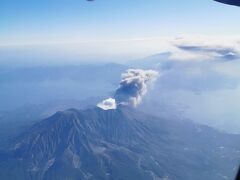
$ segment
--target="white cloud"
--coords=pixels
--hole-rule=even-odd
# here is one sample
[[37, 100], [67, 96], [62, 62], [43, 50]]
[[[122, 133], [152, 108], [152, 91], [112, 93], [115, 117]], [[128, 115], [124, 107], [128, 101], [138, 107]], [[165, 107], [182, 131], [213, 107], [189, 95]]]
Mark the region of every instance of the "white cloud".
[[98, 107], [104, 110], [109, 110], [118, 108], [117, 107], [117, 105], [115, 99], [111, 98], [104, 100], [98, 104], [97, 105]]
[[172, 45], [176, 47], [172, 54], [171, 59], [176, 60], [186, 60], [184, 61], [191, 60], [203, 61], [206, 60], [235, 60], [240, 58], [240, 38], [220, 38], [205, 36], [184, 36], [176, 38], [172, 41]]

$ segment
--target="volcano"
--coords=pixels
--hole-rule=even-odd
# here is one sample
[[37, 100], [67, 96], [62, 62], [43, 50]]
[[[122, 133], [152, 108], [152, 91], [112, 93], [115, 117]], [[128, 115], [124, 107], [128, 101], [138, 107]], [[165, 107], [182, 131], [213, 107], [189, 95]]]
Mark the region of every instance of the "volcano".
[[87, 179], [92, 180], [161, 180], [201, 180], [206, 179], [210, 180], [233, 179], [236, 172], [238, 163], [240, 159], [240, 136], [221, 132], [206, 126], [197, 124], [186, 120], [171, 120], [154, 117], [137, 111], [128, 107], [120, 107], [116, 109], [106, 111], [96, 107], [91, 109], [83, 110], [70, 109], [62, 112], [58, 112], [52, 116], [34, 125], [29, 129], [14, 140], [10, 149], [5, 152], [0, 153], [0, 179], [37, 180], [83, 180]]

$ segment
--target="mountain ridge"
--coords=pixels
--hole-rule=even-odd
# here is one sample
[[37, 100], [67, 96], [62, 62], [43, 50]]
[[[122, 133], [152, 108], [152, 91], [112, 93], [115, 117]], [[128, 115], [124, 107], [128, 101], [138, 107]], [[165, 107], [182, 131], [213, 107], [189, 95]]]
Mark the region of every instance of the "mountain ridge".
[[[231, 169], [236, 168], [238, 160], [240, 156], [239, 136], [235, 135], [225, 134], [206, 126], [199, 125], [185, 121], [173, 121], [164, 119], [160, 119], [125, 107], [119, 107], [118, 109], [105, 111], [97, 107], [90, 109], [82, 110], [70, 109], [62, 112], [58, 112], [52, 116], [38, 123], [17, 138], [11, 152], [13, 155], [0, 163], [0, 178], [4, 178], [10, 170], [16, 173], [12, 174], [20, 174], [17, 179], [109, 179], [174, 179], [180, 179], [189, 180], [193, 178], [199, 180], [204, 178], [217, 179], [224, 179], [225, 176], [229, 177], [233, 177], [235, 172]], [[4, 168], [2, 164], [6, 165]]]

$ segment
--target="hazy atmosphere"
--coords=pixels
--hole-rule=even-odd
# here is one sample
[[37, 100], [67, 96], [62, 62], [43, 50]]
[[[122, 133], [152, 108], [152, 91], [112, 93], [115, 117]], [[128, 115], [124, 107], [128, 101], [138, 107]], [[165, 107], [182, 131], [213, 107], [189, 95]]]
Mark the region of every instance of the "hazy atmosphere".
[[103, 61], [120, 62], [140, 58], [168, 50], [170, 41], [183, 35], [203, 36], [208, 36], [217, 39], [233, 38], [238, 41], [240, 28], [237, 24], [240, 14], [238, 7], [228, 6], [209, 0], [203, 0], [194, 2], [190, 0], [182, 0], [180, 4], [178, 0], [150, 0], [147, 2], [144, 0], [121, 1], [115, 0], [108, 1], [98, 0], [91, 2], [83, 0], [59, 1], [53, 0], [49, 1], [45, 0], [40, 1], [22, 0], [24, 1], [10, 0], [2, 0], [0, 8], [0, 39], [1, 63], [14, 65], [31, 64], [43, 64], [74, 63], [94, 61]]
[[0, 154], [0, 179], [29, 180], [66, 180], [98, 180], [119, 179], [130, 180], [134, 179], [145, 180], [213, 180], [234, 179], [240, 160], [240, 19], [240, 8], [236, 1], [219, 3], [213, 0], [194, 1], [190, 0], [130, 0], [87, 0], [43, 0], [39, 1], [25, 0], [0, 0]]

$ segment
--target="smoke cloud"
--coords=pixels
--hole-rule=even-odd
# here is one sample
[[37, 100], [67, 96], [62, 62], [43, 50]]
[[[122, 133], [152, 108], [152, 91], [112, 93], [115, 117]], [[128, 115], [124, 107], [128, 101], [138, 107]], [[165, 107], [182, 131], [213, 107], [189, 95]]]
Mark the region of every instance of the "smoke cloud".
[[112, 98], [111, 98], [104, 100], [98, 104], [97, 105], [98, 107], [104, 110], [116, 109], [117, 107], [116, 100]]
[[122, 75], [122, 79], [119, 87], [116, 91], [115, 96], [116, 102], [119, 104], [126, 105], [130, 105], [134, 107], [138, 106], [141, 103], [142, 99], [147, 92], [148, 90], [148, 86], [151, 85], [158, 76], [158, 72], [151, 70], [134, 69], [130, 69], [123, 73]]
[[128, 105], [134, 107], [136, 107], [141, 103], [144, 96], [148, 91], [149, 86], [156, 80], [159, 75], [160, 74], [156, 71], [152, 70], [132, 69], [128, 69], [127, 71], [122, 74], [122, 78], [120, 82], [119, 87], [116, 91], [114, 97], [114, 99], [112, 98], [107, 99], [97, 105], [99, 107], [105, 110], [112, 109], [116, 109], [117, 105]]

